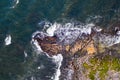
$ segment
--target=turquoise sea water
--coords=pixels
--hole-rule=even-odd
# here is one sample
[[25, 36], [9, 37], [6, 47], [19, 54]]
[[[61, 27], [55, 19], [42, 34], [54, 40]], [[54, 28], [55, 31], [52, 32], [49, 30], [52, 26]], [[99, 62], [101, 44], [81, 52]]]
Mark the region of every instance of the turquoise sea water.
[[[17, 5], [17, 0], [0, 0], [0, 80], [26, 80], [24, 79], [30, 80], [34, 74], [34, 76], [38, 77], [35, 79], [40, 80], [50, 80], [50, 78], [45, 76], [50, 76], [54, 73], [54, 69], [55, 65], [49, 59], [44, 56], [40, 57], [42, 56], [37, 57], [38, 61], [35, 61], [36, 56], [32, 51], [31, 44], [30, 46], [31, 37], [32, 33], [39, 29], [40, 31], [43, 27], [38, 25], [39, 22], [44, 21], [48, 21], [53, 22], [57, 21], [70, 20], [74, 21], [75, 20], [85, 23], [93, 22], [94, 23], [100, 26], [105, 28], [110, 26], [111, 23], [116, 23], [120, 22], [120, 0], [19, 0], [19, 2]], [[10, 34], [12, 38], [12, 44], [8, 46], [4, 46], [4, 40], [8, 34]], [[39, 71], [37, 71], [37, 66], [38, 66], [42, 65], [46, 67]], [[25, 58], [24, 53], [25, 50], [28, 54], [28, 56], [29, 57]]]

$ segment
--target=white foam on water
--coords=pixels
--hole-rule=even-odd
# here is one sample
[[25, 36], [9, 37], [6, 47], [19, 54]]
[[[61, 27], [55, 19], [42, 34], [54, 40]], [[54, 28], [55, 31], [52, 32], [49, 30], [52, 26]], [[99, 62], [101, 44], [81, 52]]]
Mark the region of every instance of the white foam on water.
[[94, 27], [94, 30], [98, 32], [101, 32], [102, 30], [102, 29], [98, 27]]
[[24, 50], [24, 56], [27, 57], [28, 55]]
[[[43, 39], [47, 34], [41, 31], [37, 31], [32, 34], [32, 38], [35, 38], [35, 36], [41, 39]], [[40, 35], [37, 35], [38, 34]]]
[[11, 43], [11, 38], [12, 40], [11, 35], [7, 35], [4, 41], [5, 41], [5, 45], [10, 45]]
[[[56, 23], [54, 24], [52, 24], [54, 25], [50, 27], [50, 28], [54, 30], [53, 32], [55, 33], [55, 31], [59, 31], [62, 29], [66, 30], [66, 32], [70, 32], [70, 30], [74, 31], [75, 29], [75, 31], [79, 30], [79, 32], [87, 34], [91, 34], [91, 28], [93, 28], [93, 26], [96, 26], [92, 23], [90, 23], [85, 25], [81, 24], [77, 25], [74, 25], [74, 23], [68, 23], [61, 25], [63, 24]], [[55, 26], [57, 27], [55, 27], [53, 28], [53, 26]], [[52, 30], [51, 29], [51, 31], [52, 31]], [[48, 32], [49, 32], [49, 31], [48, 30]]]
[[[52, 24], [53, 23], [47, 22], [46, 22], [44, 26], [45, 28], [47, 25], [46, 34], [45, 32], [41, 32], [39, 31], [35, 32], [34, 35], [38, 33], [40, 33], [40, 35], [38, 35], [38, 37], [43, 38], [46, 36], [52, 36], [56, 35], [59, 40], [59, 42], [61, 42], [65, 44], [70, 44], [76, 40], [77, 38], [81, 38], [82, 34], [89, 35], [91, 34], [93, 28], [96, 32], [101, 32], [102, 30], [101, 28], [97, 27], [92, 23], [86, 24], [86, 25], [81, 23], [76, 25], [74, 24], [76, 23], [69, 23], [61, 24], [56, 22]], [[118, 31], [116, 35], [112, 36], [113, 35], [105, 35], [107, 34], [100, 33], [101, 35], [99, 37], [100, 41], [107, 46], [111, 46], [115, 44], [120, 43], [120, 31]]]
[[44, 33], [40, 31], [37, 31], [32, 34], [32, 38], [34, 38], [37, 34], [41, 33], [40, 34]]
[[[92, 29], [95, 25], [92, 23], [87, 24], [85, 25], [81, 24], [75, 25], [75, 23], [64, 23], [66, 24], [58, 23], [56, 22], [52, 24], [53, 23], [48, 22], [44, 23], [44, 26], [43, 26], [46, 31], [41, 32], [43, 31], [35, 31], [37, 32], [33, 33], [32, 38], [33, 38], [37, 35], [35, 34], [40, 34], [38, 35], [37, 36], [37, 37], [42, 39], [46, 36], [52, 36], [56, 35], [59, 40], [59, 42], [62, 42], [66, 44], [69, 44], [73, 42], [84, 33], [84, 34], [88, 35], [91, 34], [92, 30]], [[45, 29], [46, 28], [48, 29]]]
[[38, 68], [39, 69], [41, 69], [40, 65]]
[[105, 46], [109, 47], [115, 44], [116, 44], [120, 43], [120, 35], [113, 35], [115, 36], [102, 34], [99, 36], [97, 37], [99, 37], [99, 41], [105, 45]]
[[32, 38], [33, 38], [39, 33], [41, 32], [39, 31], [37, 31], [32, 34]]
[[80, 27], [81, 32], [87, 34], [91, 34], [92, 30], [92, 27], [95, 26], [93, 23], [89, 23], [91, 24], [88, 24], [84, 26], [81, 28]]
[[33, 40], [32, 41], [35, 46], [36, 46], [37, 50], [42, 51], [43, 52], [41, 48], [40, 47], [40, 46], [36, 40], [34, 40], [34, 37], [38, 37], [38, 38], [42, 39], [46, 36], [52, 36], [56, 35], [59, 40], [59, 42], [63, 42], [65, 44], [70, 44], [75, 41], [79, 36], [80, 38], [83, 33], [87, 35], [91, 34], [93, 26], [96, 26], [92, 23], [85, 25], [81, 24], [75, 25], [75, 23], [69, 23], [61, 24], [56, 22], [52, 24], [53, 23], [47, 22], [46, 22], [44, 26], [46, 29], [46, 25], [47, 27], [46, 31], [36, 31], [35, 34], [34, 32], [32, 36]]
[[31, 44], [32, 44], [36, 47], [34, 47], [36, 51], [41, 52], [43, 52], [43, 50], [42, 50], [40, 45], [38, 44], [37, 40], [32, 39]]
[[46, 31], [49, 37], [50, 36], [54, 36], [55, 29], [56, 31], [61, 25], [55, 22], [52, 26], [49, 27]]
[[31, 80], [34, 80], [34, 77], [32, 75]]
[[62, 54], [57, 54], [59, 55], [55, 55], [52, 57], [52, 61], [57, 65], [56, 73], [54, 75], [53, 80], [59, 80], [59, 77], [61, 74], [60, 68], [62, 64], [63, 58]]
[[14, 5], [10, 8], [14, 8], [18, 5], [16, 4], [19, 4], [19, 0], [14, 0], [13, 3]]
[[120, 35], [120, 31], [117, 31], [117, 35]]
[[41, 65], [37, 67], [38, 70], [41, 69], [45, 68], [45, 66], [41, 64]]
[[57, 29], [56, 30], [54, 33], [58, 38], [60, 41], [58, 42], [63, 42], [65, 44], [70, 44], [75, 41], [78, 37], [81, 37], [83, 33], [86, 35], [90, 35], [92, 31], [93, 26], [96, 26], [92, 23], [85, 25], [78, 24], [80, 25], [74, 25], [74, 23], [67, 23], [64, 25], [61, 26], [63, 27], [60, 27]]
[[86, 20], [87, 23], [91, 22], [95, 22], [94, 23], [101, 21], [99, 20], [103, 18], [103, 17], [99, 15], [94, 15], [92, 16], [93, 15], [89, 16]]

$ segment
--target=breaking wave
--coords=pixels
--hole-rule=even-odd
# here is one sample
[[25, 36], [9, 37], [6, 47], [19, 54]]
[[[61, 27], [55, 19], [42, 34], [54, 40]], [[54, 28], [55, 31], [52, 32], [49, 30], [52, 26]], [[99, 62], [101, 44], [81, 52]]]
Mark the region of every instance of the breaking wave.
[[13, 0], [12, 2], [12, 6], [9, 8], [14, 8], [18, 5], [16, 4], [19, 4], [19, 0]]
[[53, 62], [57, 65], [57, 68], [55, 73], [53, 77], [51, 78], [54, 80], [59, 80], [59, 76], [61, 75], [60, 68], [62, 64], [63, 58], [62, 54], [57, 54], [59, 55], [54, 55], [52, 58]]
[[106, 46], [109, 47], [115, 44], [116, 44], [120, 43], [120, 35], [116, 35], [112, 36], [114, 35], [104, 34], [100, 34], [98, 38], [99, 38], [99, 42], [100, 42]]
[[[37, 35], [37, 37], [42, 38], [44, 38], [46, 36], [54, 36], [54, 35], [59, 39], [59, 43], [61, 42], [65, 44], [70, 44], [76, 40], [78, 38], [83, 38], [83, 34], [85, 36], [89, 35], [94, 31], [96, 32], [97, 38], [93, 38], [96, 40], [99, 39], [100, 42], [104, 45], [108, 47], [118, 43], [120, 43], [120, 31], [118, 31], [115, 35], [111, 35], [107, 33], [102, 33], [102, 28], [99, 27], [92, 23], [86, 24], [73, 22], [69, 23], [63, 23], [65, 24], [54, 22], [56, 23], [44, 22], [44, 25], [42, 25], [44, 27], [42, 31], [38, 31], [34, 33], [32, 37], [33, 37], [37, 34], [39, 33], [39, 35]], [[41, 24], [40, 22], [39, 25], [41, 25]]]
[[12, 40], [11, 35], [7, 35], [4, 41], [5, 41], [5, 45], [10, 45], [11, 43], [11, 38]]
[[[31, 43], [33, 48], [34, 48], [34, 51], [38, 54], [42, 54], [40, 53], [44, 51], [41, 49], [41, 45], [40, 47], [38, 43], [36, 40], [32, 39]], [[34, 34], [38, 33], [39, 32], [35, 32]], [[33, 35], [32, 37], [34, 37]]]
[[[44, 31], [38, 31], [34, 33], [33, 34], [32, 38], [36, 36], [37, 37], [41, 38], [41, 39], [47, 36], [54, 36], [55, 35], [59, 40], [59, 42], [63, 42], [65, 44], [70, 44], [76, 40], [78, 38], [82, 38], [80, 37], [84, 34], [85, 35], [90, 35], [92, 31], [92, 27], [96, 26], [92, 23], [84, 25], [79, 23], [69, 23], [61, 24], [56, 22], [52, 24], [53, 23], [47, 23], [49, 22], [45, 23], [43, 30]], [[40, 35], [37, 35], [38, 34]]]

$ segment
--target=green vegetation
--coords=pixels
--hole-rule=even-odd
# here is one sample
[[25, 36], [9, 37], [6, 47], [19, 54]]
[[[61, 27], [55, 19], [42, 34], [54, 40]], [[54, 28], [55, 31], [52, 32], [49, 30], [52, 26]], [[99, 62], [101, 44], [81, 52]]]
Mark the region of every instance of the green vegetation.
[[109, 70], [120, 71], [120, 64], [119, 66], [120, 62], [120, 59], [119, 58], [115, 58], [115, 57], [108, 55], [110, 56], [106, 56], [101, 58], [97, 58], [95, 57], [90, 59], [90, 64], [85, 63], [87, 62], [83, 63], [83, 67], [85, 68], [85, 73], [89, 72], [88, 73], [88, 75], [87, 75], [91, 80], [95, 80], [95, 76], [98, 72], [98, 78], [99, 76], [100, 80], [105, 80], [105, 76], [107, 76], [107, 73]]

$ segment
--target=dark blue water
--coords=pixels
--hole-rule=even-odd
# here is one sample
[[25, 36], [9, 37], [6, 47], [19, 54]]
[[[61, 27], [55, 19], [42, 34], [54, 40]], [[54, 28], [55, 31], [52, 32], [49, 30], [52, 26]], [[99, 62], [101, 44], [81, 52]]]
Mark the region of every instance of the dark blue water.
[[[37, 80], [47, 80], [51, 79], [46, 77], [47, 75], [51, 76], [54, 72], [55, 63], [54, 65], [46, 56], [42, 57], [41, 56], [37, 57], [34, 53], [30, 44], [31, 38], [32, 33], [39, 29], [40, 31], [43, 27], [42, 26], [38, 26], [38, 23], [42, 21], [47, 21], [45, 20], [52, 22], [58, 21], [62, 22], [64, 20], [72, 20], [72, 21], [76, 20], [85, 23], [93, 22], [95, 24], [105, 28], [110, 26], [110, 24], [115, 23], [119, 23], [120, 21], [120, 0], [19, 0], [19, 2], [17, 5], [16, 2], [18, 0], [0, 0], [0, 80], [23, 80], [27, 79], [30, 80], [31, 76], [35, 76]], [[10, 34], [12, 37], [12, 44], [8, 46], [4, 46], [4, 40], [7, 34]], [[38, 70], [37, 72], [37, 66], [41, 65], [41, 64], [47, 67], [40, 71]], [[25, 58], [24, 53], [25, 50], [28, 54], [28, 56], [29, 57]], [[101, 16], [97, 19], [96, 16]], [[39, 59], [37, 60], [35, 62], [35, 59]], [[11, 7], [16, 6], [13, 8]]]

